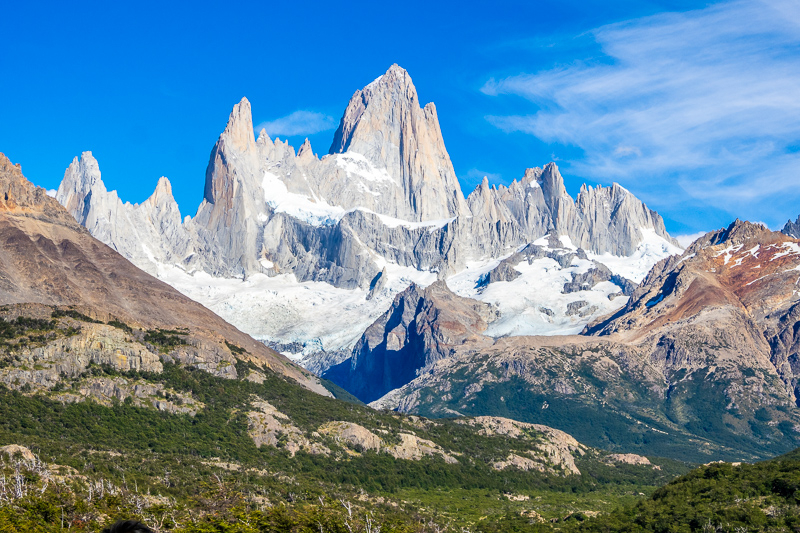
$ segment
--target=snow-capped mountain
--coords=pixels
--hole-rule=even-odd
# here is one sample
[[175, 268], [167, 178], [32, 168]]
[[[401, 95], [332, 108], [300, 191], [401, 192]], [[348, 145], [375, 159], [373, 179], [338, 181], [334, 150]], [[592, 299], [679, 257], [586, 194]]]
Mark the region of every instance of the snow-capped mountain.
[[[317, 157], [307, 140], [296, 152], [287, 142], [254, 133], [250, 103], [246, 98], [237, 104], [212, 151], [205, 179], [204, 198], [195, 216], [181, 220], [167, 180], [162, 178], [153, 196], [139, 206], [121, 202], [115, 191], [107, 192], [94, 159], [88, 151], [69, 166], [56, 197], [91, 233], [144, 269], [205, 304], [256, 338], [279, 343], [299, 343], [305, 351], [350, 350], [364, 331], [412, 281], [423, 288], [441, 278], [458, 294], [496, 304], [501, 320], [486, 331], [495, 335], [580, 331], [586, 323], [625, 304], [622, 286], [641, 279], [656, 261], [680, 250], [664, 229], [662, 218], [621, 186], [582, 188], [576, 200], [569, 196], [556, 164], [526, 170], [522, 179], [508, 186], [490, 187], [486, 180], [465, 199], [447, 153], [433, 103], [421, 107], [415, 86], [405, 70], [396, 65], [351, 97], [327, 155]], [[515, 264], [504, 263], [520, 276], [480, 286], [480, 279], [535, 241], [574, 254], [568, 262], [527, 254]], [[585, 284], [575, 278], [601, 269], [602, 262], [618, 277]]]

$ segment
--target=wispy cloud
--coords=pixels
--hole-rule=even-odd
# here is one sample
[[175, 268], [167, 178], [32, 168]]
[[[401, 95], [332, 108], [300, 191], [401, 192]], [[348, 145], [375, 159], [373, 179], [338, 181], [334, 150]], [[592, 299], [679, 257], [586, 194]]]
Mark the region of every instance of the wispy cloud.
[[[618, 180], [645, 192], [672, 187], [718, 208], [775, 224], [786, 213], [775, 214], [774, 198], [789, 206], [788, 194], [800, 213], [800, 96], [800, 4], [793, 0], [740, 0], [684, 13], [668, 13], [602, 27], [592, 32], [606, 57], [599, 61], [576, 61], [569, 66], [487, 82], [482, 90], [489, 95], [514, 94], [533, 102], [529, 115], [487, 116], [488, 121], [502, 130], [527, 132], [545, 141], [578, 146], [586, 156], [572, 165], [572, 171], [600, 180]], [[681, 199], [674, 192], [661, 198]]]
[[690, 234], [675, 235], [674, 237], [683, 248], [686, 248], [696, 240], [701, 237], [707, 233], [706, 231], [702, 231]]
[[483, 179], [483, 177], [487, 177], [490, 183], [499, 183], [501, 179], [501, 174], [488, 172], [474, 168], [472, 168], [465, 173], [462, 177], [465, 178], [471, 182], [481, 182]]
[[258, 134], [263, 128], [272, 137], [282, 135], [287, 137], [301, 135], [310, 135], [324, 131], [334, 129], [337, 125], [336, 120], [332, 117], [322, 113], [304, 110], [298, 110], [286, 116], [258, 124], [255, 129]]

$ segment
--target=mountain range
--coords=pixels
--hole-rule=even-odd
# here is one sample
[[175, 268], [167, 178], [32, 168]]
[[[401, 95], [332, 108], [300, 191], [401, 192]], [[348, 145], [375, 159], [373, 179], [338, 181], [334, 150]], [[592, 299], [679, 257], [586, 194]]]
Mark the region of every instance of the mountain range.
[[140, 205], [125, 203], [102, 183], [98, 162], [86, 151], [69, 166], [55, 197], [84, 228], [130, 261], [275, 349], [376, 407], [433, 416], [490, 415], [553, 425], [592, 445], [620, 451], [651, 451], [675, 457], [755, 458], [788, 450], [798, 439], [795, 321], [795, 239], [742, 221], [701, 238], [684, 251], [666, 231], [661, 217], [623, 187], [583, 187], [573, 200], [555, 163], [527, 169], [509, 186], [490, 186], [487, 178], [465, 198], [445, 147], [434, 104], [422, 105], [409, 73], [396, 65], [350, 98], [326, 155], [317, 156], [307, 140], [296, 152], [288, 143], [254, 131], [249, 100], [236, 104], [211, 154], [205, 177], [204, 198], [194, 217], [181, 217], [168, 180], [161, 177], [152, 196]]
[[[476, 291], [478, 278], [524, 246], [541, 239], [555, 238], [569, 248], [582, 248], [589, 261], [603, 259], [619, 277], [639, 281], [656, 260], [681, 250], [665, 231], [662, 219], [622, 187], [583, 187], [575, 200], [569, 197], [556, 164], [529, 169], [509, 186], [490, 187], [486, 180], [465, 199], [443, 142], [434, 104], [421, 107], [409, 73], [396, 65], [351, 98], [327, 155], [318, 158], [306, 141], [297, 152], [284, 141], [270, 139], [264, 131], [255, 139], [249, 100], [238, 102], [212, 151], [205, 179], [204, 198], [194, 218], [181, 219], [167, 179], [161, 178], [153, 195], [139, 206], [124, 203], [103, 185], [97, 162], [88, 151], [72, 161], [55, 196], [91, 233], [139, 266], [204, 304], [260, 340], [269, 342], [310, 367], [352, 349], [362, 333], [412, 281], [424, 286], [443, 278], [462, 296], [482, 298]], [[489, 291], [485, 295], [503, 312], [504, 320], [496, 325], [496, 335], [527, 333], [578, 332], [591, 318], [619, 308], [623, 300], [600, 297], [593, 315], [564, 315], [562, 302], [513, 302], [512, 309]], [[566, 264], [560, 276], [570, 278], [575, 269]], [[537, 313], [542, 304], [554, 314]], [[580, 300], [580, 290], [571, 299]]]

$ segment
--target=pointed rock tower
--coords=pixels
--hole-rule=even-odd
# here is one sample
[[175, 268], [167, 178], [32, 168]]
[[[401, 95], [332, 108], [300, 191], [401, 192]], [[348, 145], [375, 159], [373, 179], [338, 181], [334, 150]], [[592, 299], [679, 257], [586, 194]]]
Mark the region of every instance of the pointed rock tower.
[[261, 173], [252, 120], [251, 105], [244, 97], [232, 110], [226, 127], [212, 150], [206, 173], [204, 198], [193, 221], [193, 226], [197, 232], [200, 246], [206, 257], [215, 257], [207, 266], [213, 274], [225, 276], [241, 276], [260, 269], [257, 262], [261, 239], [258, 215], [266, 212]]
[[435, 105], [429, 102], [421, 109], [416, 89], [408, 73], [395, 63], [383, 75], [353, 95], [337, 129], [330, 150], [331, 154], [350, 152], [361, 154], [378, 167], [386, 170], [402, 190], [406, 213], [397, 213], [403, 218], [415, 221], [437, 220], [470, 214], [443, 140]]

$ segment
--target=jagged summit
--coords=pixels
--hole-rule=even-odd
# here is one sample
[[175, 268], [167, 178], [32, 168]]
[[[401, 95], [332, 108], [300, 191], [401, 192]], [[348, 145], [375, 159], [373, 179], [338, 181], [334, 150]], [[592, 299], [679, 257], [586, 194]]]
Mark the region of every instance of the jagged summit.
[[186, 256], [191, 246], [189, 237], [181, 222], [180, 210], [172, 194], [171, 184], [166, 177], [161, 177], [152, 195], [140, 205], [123, 203], [116, 191], [108, 191], [102, 179], [98, 161], [87, 151], [74, 159], [67, 169], [57, 192], [55, 198], [71, 215], [95, 237], [104, 242], [142, 269], [150, 273], [156, 273], [158, 264], [175, 262]]
[[782, 240], [785, 238], [779, 233], [773, 232], [761, 223], [754, 223], [747, 221], [743, 221], [737, 218], [726, 228], [708, 233], [703, 240], [707, 242], [696, 243], [698, 248], [704, 245], [716, 245], [725, 243], [733, 246], [756, 240], [763, 243], [769, 241]]
[[800, 238], [800, 216], [798, 216], [796, 220], [793, 222], [789, 219], [782, 229], [781, 232], [795, 238]]
[[[204, 200], [212, 204], [222, 201], [226, 208], [230, 208], [236, 182], [249, 177], [255, 179], [252, 175], [257, 168], [256, 145], [253, 126], [251, 106], [247, 98], [243, 98], [240, 102], [234, 106], [224, 130], [220, 136], [211, 153], [209, 163], [207, 167], [204, 194]], [[244, 161], [235, 167], [231, 166], [231, 159], [234, 156]]]
[[356, 130], [369, 105], [373, 103], [378, 106], [380, 101], [387, 101], [400, 107], [411, 106], [408, 104], [416, 104], [419, 108], [417, 91], [410, 76], [406, 70], [394, 63], [387, 71], [362, 89], [356, 91], [351, 98], [338, 127], [329, 150], [330, 154], [347, 152], [352, 143], [360, 140]]
[[468, 214], [466, 203], [442, 137], [435, 106], [431, 103], [421, 109], [416, 89], [407, 71], [394, 64], [385, 74], [353, 95], [344, 113], [330, 149], [330, 154], [354, 152], [362, 155], [378, 168], [385, 169], [402, 192], [401, 197], [409, 199], [408, 220], [420, 221], [441, 219]]
[[244, 96], [240, 102], [235, 105], [230, 115], [225, 129], [222, 135], [233, 147], [242, 152], [250, 149], [254, 149], [255, 145], [254, 130], [253, 126], [251, 105], [248, 99]]

